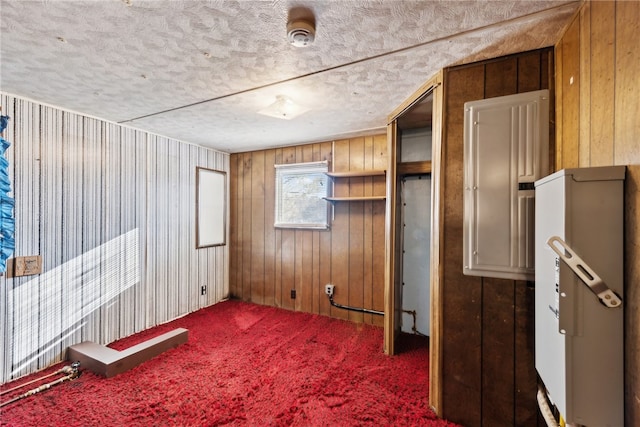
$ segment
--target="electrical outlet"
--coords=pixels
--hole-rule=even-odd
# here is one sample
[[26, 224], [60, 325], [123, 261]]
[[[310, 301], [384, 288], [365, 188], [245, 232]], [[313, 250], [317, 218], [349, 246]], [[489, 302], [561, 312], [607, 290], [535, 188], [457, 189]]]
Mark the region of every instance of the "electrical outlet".
[[330, 284], [326, 284], [325, 287], [325, 292], [328, 296], [332, 296], [334, 293], [334, 285]]
[[291, 291], [291, 299], [296, 299], [296, 291], [297, 290], [293, 289]]
[[206, 286], [202, 285], [204, 286], [201, 286], [201, 295], [205, 295], [206, 293]]

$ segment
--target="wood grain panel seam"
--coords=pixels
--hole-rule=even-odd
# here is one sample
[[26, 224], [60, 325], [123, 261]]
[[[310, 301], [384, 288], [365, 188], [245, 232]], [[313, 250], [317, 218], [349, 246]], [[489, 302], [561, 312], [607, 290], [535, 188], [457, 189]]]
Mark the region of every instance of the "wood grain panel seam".
[[616, 154], [616, 120], [617, 116], [616, 111], [616, 100], [618, 95], [616, 90], [617, 86], [616, 84], [617, 76], [618, 69], [616, 61], [617, 55], [617, 24], [616, 26], [618, 10], [616, 1], [613, 6], [614, 10], [613, 14], [614, 18], [613, 33], [613, 57], [614, 61], [613, 70], [613, 85], [612, 92], [613, 90], [612, 123], [613, 127], [612, 142], [612, 164], [615, 164]]

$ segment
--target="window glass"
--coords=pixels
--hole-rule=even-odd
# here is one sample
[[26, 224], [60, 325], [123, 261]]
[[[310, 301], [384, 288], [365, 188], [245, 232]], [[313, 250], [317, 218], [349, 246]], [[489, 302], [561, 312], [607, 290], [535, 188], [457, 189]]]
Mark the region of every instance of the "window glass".
[[303, 228], [328, 229], [328, 202], [323, 198], [327, 196], [327, 191], [329, 182], [326, 173], [328, 169], [328, 162], [320, 162], [276, 165], [276, 182], [275, 227], [282, 228]]

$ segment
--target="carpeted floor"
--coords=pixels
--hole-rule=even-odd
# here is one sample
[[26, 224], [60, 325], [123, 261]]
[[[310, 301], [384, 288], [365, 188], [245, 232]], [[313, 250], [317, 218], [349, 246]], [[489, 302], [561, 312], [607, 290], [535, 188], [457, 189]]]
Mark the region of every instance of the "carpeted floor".
[[[0, 424], [10, 426], [276, 426], [455, 426], [443, 420], [438, 420], [428, 407], [428, 351], [426, 338], [405, 335], [402, 342], [403, 352], [390, 358], [382, 353], [383, 332], [382, 328], [236, 301], [226, 301], [166, 324], [113, 343], [111, 347], [120, 350], [178, 327], [189, 329], [188, 342], [118, 376], [106, 379], [85, 370], [79, 378], [1, 408]], [[4, 390], [56, 370], [66, 364], [60, 364], [40, 373], [2, 386]], [[4, 403], [17, 393], [1, 396]], [[18, 391], [22, 393], [39, 385], [35, 384]]]

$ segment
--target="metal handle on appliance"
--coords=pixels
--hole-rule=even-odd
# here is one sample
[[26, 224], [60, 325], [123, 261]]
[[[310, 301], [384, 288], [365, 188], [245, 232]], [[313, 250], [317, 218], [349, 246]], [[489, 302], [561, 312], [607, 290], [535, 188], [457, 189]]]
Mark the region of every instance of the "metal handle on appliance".
[[[601, 302], [606, 306], [610, 308], [617, 308], [622, 306], [622, 301], [620, 297], [606, 285], [606, 284], [559, 236], [552, 236], [547, 240], [547, 244], [572, 270], [590, 289], [593, 293], [597, 295]], [[562, 249], [555, 245], [557, 244], [561, 245]]]

